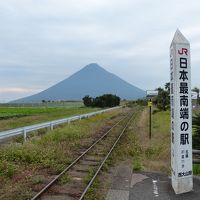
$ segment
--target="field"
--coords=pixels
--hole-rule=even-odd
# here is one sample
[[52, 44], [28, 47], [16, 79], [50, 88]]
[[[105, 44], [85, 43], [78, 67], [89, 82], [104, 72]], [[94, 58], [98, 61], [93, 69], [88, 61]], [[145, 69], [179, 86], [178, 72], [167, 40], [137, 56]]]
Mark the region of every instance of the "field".
[[44, 107], [26, 108], [22, 107], [20, 108], [0, 108], [0, 131], [11, 129], [19, 127], [38, 123], [57, 119], [85, 113], [90, 112], [92, 112], [98, 110], [97, 108], [77, 107], [70, 107], [48, 108]]
[[6, 107], [6, 108], [10, 107], [13, 108], [11, 107], [18, 108], [16, 107], [21, 108], [27, 107], [26, 108], [48, 107], [48, 108], [51, 107], [79, 107], [83, 106], [83, 103], [80, 101], [67, 101], [65, 102], [53, 102], [37, 103], [30, 103], [26, 104], [22, 103], [20, 104], [4, 103], [6, 104], [0, 103], [0, 106], [1, 108]]
[[8, 104], [10, 103], [4, 104], [0, 104], [0, 120], [2, 119], [6, 119], [16, 117], [20, 117], [27, 116], [44, 113], [50, 113], [58, 111], [63, 109], [70, 108], [75, 108], [84, 107], [83, 103], [81, 102], [45, 102], [47, 103], [23, 104]]
[[27, 116], [29, 116], [39, 114], [47, 113], [49, 114], [53, 112], [61, 111], [67, 108], [42, 108], [44, 107], [38, 108], [22, 108], [16, 107], [18, 108], [0, 108], [0, 120], [3, 119], [7, 119], [15, 117], [16, 118]]

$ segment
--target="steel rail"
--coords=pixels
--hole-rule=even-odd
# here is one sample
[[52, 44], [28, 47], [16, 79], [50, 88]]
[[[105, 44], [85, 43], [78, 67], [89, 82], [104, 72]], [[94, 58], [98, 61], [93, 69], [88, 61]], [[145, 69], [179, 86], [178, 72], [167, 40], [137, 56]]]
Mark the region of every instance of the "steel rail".
[[193, 159], [193, 164], [200, 164], [200, 159]]
[[68, 122], [69, 122], [81, 119], [86, 118], [109, 111], [120, 108], [122, 107], [120, 106], [117, 107], [110, 108], [102, 110], [101, 110], [94, 112], [92, 112], [80, 115], [70, 117], [57, 120], [45, 122], [43, 123], [39, 123], [34, 125], [26, 126], [14, 129], [4, 131], [0, 132], [0, 140], [3, 140], [12, 137], [24, 134], [24, 138], [26, 139], [26, 137], [27, 133], [44, 128], [48, 128], [49, 126], [52, 130], [54, 126]]
[[114, 125], [102, 136], [96, 141], [86, 150], [78, 157], [68, 166], [59, 174], [50, 182], [41, 190], [32, 198], [31, 199], [31, 200], [35, 200], [39, 198], [43, 193], [47, 191], [49, 187], [50, 187], [65, 173], [77, 163], [82, 157], [98, 143], [105, 137], [107, 136], [110, 131], [114, 128], [122, 121], [129, 116], [126, 116], [121, 119]]
[[192, 153], [193, 154], [195, 154], [200, 155], [200, 150], [194, 150], [193, 148]]
[[[193, 149], [192, 152], [193, 155], [200, 155], [200, 150], [197, 150]], [[200, 164], [200, 159], [198, 157], [197, 159], [193, 159], [193, 164]]]
[[88, 185], [87, 186], [79, 199], [80, 200], [82, 200], [90, 187], [99, 173], [103, 166], [106, 161], [112, 152], [118, 142], [124, 133], [132, 119], [134, 115], [135, 114], [133, 114], [122, 131], [119, 136], [115, 142], [106, 156], [99, 167], [92, 179], [90, 181]]

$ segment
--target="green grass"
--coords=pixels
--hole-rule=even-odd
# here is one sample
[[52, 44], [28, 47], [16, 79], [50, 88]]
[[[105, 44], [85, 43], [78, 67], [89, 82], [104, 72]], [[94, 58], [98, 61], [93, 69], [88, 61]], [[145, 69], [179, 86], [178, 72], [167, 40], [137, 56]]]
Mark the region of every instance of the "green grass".
[[67, 174], [65, 175], [63, 175], [59, 180], [59, 184], [62, 185], [63, 185], [70, 182], [71, 179], [70, 178]]
[[[153, 127], [154, 133], [156, 129], [158, 129], [163, 132], [167, 132], [166, 131], [170, 132], [170, 112], [168, 111], [164, 112], [159, 112], [155, 115], [153, 115], [154, 121], [155, 121], [153, 125]], [[196, 175], [200, 175], [200, 164], [193, 164], [193, 174]], [[197, 110], [195, 110], [194, 113], [198, 113], [200, 112], [199, 109]], [[170, 152], [170, 144], [168, 146]], [[156, 152], [159, 152], [159, 148], [158, 151]], [[159, 144], [158, 146], [160, 146]]]
[[[69, 124], [64, 125], [52, 131], [48, 131], [45, 135], [41, 135], [40, 137], [36, 136], [30, 140], [25, 143], [13, 143], [5, 145], [0, 147], [0, 181], [2, 186], [0, 189], [0, 199], [1, 195], [5, 194], [9, 197], [6, 199], [15, 199], [17, 194], [18, 199], [24, 199], [28, 198], [31, 194], [31, 186], [39, 184], [43, 181], [43, 176], [41, 176], [41, 171], [45, 170], [44, 174], [46, 173], [46, 169], [50, 174], [57, 174], [74, 159], [77, 155], [78, 150], [84, 148], [88, 143], [94, 136], [95, 132], [102, 128], [106, 125], [110, 125], [110, 119], [115, 120], [115, 116], [121, 112], [119, 109], [114, 111], [105, 113], [86, 119], [79, 121], [72, 122]], [[69, 177], [65, 177], [60, 180], [60, 184], [64, 184], [70, 181]], [[17, 181], [17, 185], [13, 184]], [[91, 177], [92, 171], [90, 175]]]
[[[70, 161], [71, 155], [64, 151], [67, 149], [72, 148], [77, 145], [80, 145], [78, 141], [83, 137], [84, 137], [83, 133], [87, 134], [89, 130], [89, 126], [86, 125], [84, 120], [77, 123], [72, 123], [62, 128], [55, 129], [54, 131], [49, 131], [38, 140], [34, 139], [23, 144], [17, 144], [13, 143], [0, 151], [0, 161], [4, 161], [12, 163], [20, 164], [24, 164], [28, 165], [32, 164], [41, 165], [44, 167], [52, 167], [52, 169], [55, 169], [55, 165], [60, 164], [64, 164], [63, 161]], [[72, 145], [71, 147], [70, 142]]]
[[154, 114], [152, 114], [152, 134], [153, 132], [156, 136], [156, 134], [165, 133], [169, 133], [170, 131], [170, 112], [169, 110], [167, 111], [163, 111], [157, 112]]
[[6, 119], [16, 117], [30, 116], [34, 115], [43, 114], [60, 113], [60, 112], [64, 113], [67, 112], [71, 112], [76, 111], [75, 112], [80, 109], [81, 111], [81, 108], [87, 108], [85, 107], [75, 107], [57, 108], [51, 108], [41, 107], [39, 108], [0, 108], [0, 119]]
[[10, 107], [19, 108], [33, 108], [37, 107], [35, 108], [42, 107], [79, 107], [83, 106], [83, 102], [81, 101], [67, 101], [63, 102], [53, 102], [37, 103], [23, 103], [19, 104], [5, 103], [0, 103], [0, 107], [4, 107], [6, 108]]
[[40, 108], [0, 108], [0, 119], [6, 119], [16, 117], [20, 117], [34, 115], [43, 113], [48, 114], [52, 113], [53, 112], [57, 112], [67, 108], [48, 108], [42, 107]]
[[89, 188], [84, 198], [85, 200], [89, 200], [102, 199], [102, 200], [106, 198], [101, 197], [104, 195], [100, 194], [100, 191], [97, 192], [96, 190], [100, 187], [101, 183], [99, 180], [98, 176], [93, 183], [92, 185], [93, 186]]
[[135, 159], [133, 162], [133, 171], [142, 171], [143, 167], [140, 160], [139, 159]]
[[0, 108], [0, 131], [11, 129], [28, 125], [35, 124], [42, 122], [58, 119], [67, 117], [80, 114], [91, 112], [98, 110], [97, 108], [79, 107], [71, 107], [67, 108]]
[[35, 185], [43, 183], [44, 179], [44, 177], [40, 175], [38, 175], [33, 177], [32, 177], [31, 181], [33, 185]]
[[200, 164], [193, 164], [193, 174], [198, 175], [200, 175]]
[[16, 171], [16, 167], [13, 163], [9, 163], [9, 162], [3, 159], [2, 161], [1, 159], [0, 168], [0, 176], [5, 176], [9, 178], [12, 178], [14, 174]]
[[86, 184], [84, 185], [88, 185], [91, 180], [95, 174], [95, 169], [91, 168], [90, 168], [87, 176], [85, 178], [84, 176], [83, 182]]

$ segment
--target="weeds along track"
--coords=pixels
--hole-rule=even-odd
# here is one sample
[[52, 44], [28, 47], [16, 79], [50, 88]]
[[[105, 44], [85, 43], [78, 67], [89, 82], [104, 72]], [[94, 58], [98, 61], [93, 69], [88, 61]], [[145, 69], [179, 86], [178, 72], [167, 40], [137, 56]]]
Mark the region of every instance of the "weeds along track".
[[78, 200], [84, 199], [84, 197], [90, 187], [103, 166], [109, 156], [120, 139], [123, 134], [124, 134], [132, 119], [135, 116], [134, 113], [131, 113], [121, 119], [114, 125], [101, 137], [96, 141], [78, 157], [67, 167], [41, 190], [39, 191], [35, 191], [35, 196], [31, 200], [41, 199], [42, 200], [73, 200], [80, 199]]

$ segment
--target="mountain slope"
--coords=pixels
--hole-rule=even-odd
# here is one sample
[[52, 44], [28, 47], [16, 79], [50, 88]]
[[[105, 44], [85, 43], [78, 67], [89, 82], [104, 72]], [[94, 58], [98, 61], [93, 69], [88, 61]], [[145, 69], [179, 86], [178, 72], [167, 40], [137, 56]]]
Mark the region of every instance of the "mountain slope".
[[130, 84], [113, 74], [108, 72], [98, 65], [94, 63], [88, 65], [68, 78], [45, 90], [37, 94], [17, 100], [12, 102], [19, 103], [23, 102], [27, 103], [36, 102], [40, 102], [43, 100], [52, 100], [56, 101], [61, 100], [81, 100], [85, 95], [89, 95], [95, 97], [103, 94], [110, 93], [120, 96], [120, 98], [129, 100], [132, 99], [140, 98], [145, 96], [145, 92], [142, 90]]

